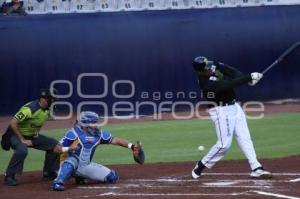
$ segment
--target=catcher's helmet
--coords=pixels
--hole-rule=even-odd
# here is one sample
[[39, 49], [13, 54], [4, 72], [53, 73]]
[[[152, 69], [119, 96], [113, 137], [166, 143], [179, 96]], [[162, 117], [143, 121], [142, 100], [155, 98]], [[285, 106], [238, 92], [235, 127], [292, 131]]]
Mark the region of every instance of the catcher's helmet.
[[81, 127], [93, 127], [97, 126], [97, 122], [99, 121], [99, 115], [97, 113], [90, 111], [83, 111], [85, 112], [81, 112], [79, 118], [77, 122]]

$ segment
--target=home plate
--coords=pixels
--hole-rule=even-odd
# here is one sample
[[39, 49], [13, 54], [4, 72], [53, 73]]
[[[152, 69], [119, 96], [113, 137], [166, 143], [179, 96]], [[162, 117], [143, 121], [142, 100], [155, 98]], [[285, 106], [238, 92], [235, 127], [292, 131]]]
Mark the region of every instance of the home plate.
[[239, 183], [236, 181], [224, 181], [226, 182], [222, 181], [224, 182], [217, 182], [203, 183], [203, 185], [212, 186], [226, 186], [233, 185]]

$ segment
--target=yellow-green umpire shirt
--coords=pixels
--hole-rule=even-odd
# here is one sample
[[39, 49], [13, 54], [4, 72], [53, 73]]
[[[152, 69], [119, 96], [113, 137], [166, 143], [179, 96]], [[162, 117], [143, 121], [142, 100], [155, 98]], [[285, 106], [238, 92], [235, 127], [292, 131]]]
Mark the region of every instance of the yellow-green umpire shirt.
[[19, 130], [23, 136], [30, 137], [38, 135], [40, 129], [44, 124], [48, 118], [49, 116], [49, 110], [43, 110], [40, 105], [39, 100], [38, 100], [27, 103], [22, 107], [21, 107], [19, 111], [15, 114], [14, 118], [18, 121], [18, 124]]

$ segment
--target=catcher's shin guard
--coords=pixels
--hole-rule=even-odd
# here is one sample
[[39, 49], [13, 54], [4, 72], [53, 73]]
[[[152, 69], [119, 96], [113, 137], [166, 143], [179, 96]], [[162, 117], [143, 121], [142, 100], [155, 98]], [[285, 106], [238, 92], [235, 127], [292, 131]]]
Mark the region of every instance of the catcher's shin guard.
[[106, 176], [105, 181], [106, 183], [113, 184], [117, 182], [119, 178], [118, 174], [113, 170], [111, 170], [111, 172]]
[[62, 165], [59, 171], [57, 178], [56, 178], [51, 186], [52, 190], [56, 191], [60, 191], [64, 190], [64, 184], [67, 179], [71, 177], [72, 173], [74, 172], [74, 168], [72, 164], [68, 162], [65, 161]]

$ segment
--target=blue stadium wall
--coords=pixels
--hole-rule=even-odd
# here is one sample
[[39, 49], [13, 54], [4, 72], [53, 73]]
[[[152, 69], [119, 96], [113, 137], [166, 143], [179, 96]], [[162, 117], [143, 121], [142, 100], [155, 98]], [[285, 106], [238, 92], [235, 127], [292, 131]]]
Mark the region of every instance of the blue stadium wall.
[[[110, 106], [118, 100], [112, 94], [112, 85], [114, 81], [127, 79], [135, 82], [135, 94], [129, 101], [143, 101], [141, 97], [143, 90], [150, 93], [170, 91], [174, 93], [182, 91], [198, 91], [197, 79], [190, 64], [194, 57], [200, 55], [228, 63], [246, 73], [256, 71], [261, 71], [267, 66], [290, 45], [295, 41], [300, 39], [300, 6], [276, 6], [268, 7], [182, 10], [104, 13], [86, 14], [42, 15], [21, 17], [15, 16], [6, 16], [0, 17], [0, 85], [1, 91], [0, 114], [7, 114], [15, 112], [22, 104], [35, 98], [39, 94], [39, 89], [48, 87], [53, 80], [70, 80], [74, 85], [74, 92], [72, 96], [64, 100], [77, 104], [82, 101], [104, 101]], [[300, 97], [299, 87], [300, 53], [296, 52], [285, 61], [269, 72], [257, 87], [242, 86], [238, 91], [241, 100], [263, 100]], [[83, 99], [76, 93], [76, 83], [79, 73], [102, 73], [107, 75], [109, 91], [105, 98], [97, 99]], [[88, 94], [99, 93], [102, 89], [102, 82], [94, 77], [84, 81], [82, 91]], [[128, 85], [121, 84], [118, 93], [126, 94], [130, 90]], [[60, 85], [61, 94], [66, 93], [67, 87]], [[195, 102], [197, 99], [186, 99]], [[173, 101], [180, 100], [175, 97]]]

